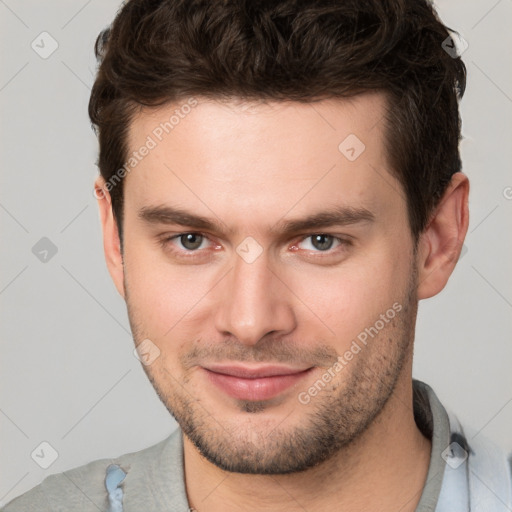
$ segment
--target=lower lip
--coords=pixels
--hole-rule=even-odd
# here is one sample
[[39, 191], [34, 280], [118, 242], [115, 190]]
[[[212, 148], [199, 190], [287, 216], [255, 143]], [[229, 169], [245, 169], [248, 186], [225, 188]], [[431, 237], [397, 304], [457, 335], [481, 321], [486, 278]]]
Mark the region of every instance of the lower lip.
[[281, 375], [249, 379], [214, 372], [204, 369], [209, 377], [210, 381], [228, 395], [234, 398], [242, 400], [257, 401], [268, 400], [275, 397], [286, 390], [295, 385], [309, 373], [311, 369], [306, 370], [298, 373], [287, 375]]

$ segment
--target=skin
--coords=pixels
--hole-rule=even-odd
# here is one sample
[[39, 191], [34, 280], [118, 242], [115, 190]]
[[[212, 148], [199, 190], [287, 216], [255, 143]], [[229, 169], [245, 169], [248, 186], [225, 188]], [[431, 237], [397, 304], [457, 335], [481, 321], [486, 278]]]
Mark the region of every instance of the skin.
[[[190, 505], [199, 512], [326, 510], [415, 511], [426, 479], [432, 446], [415, 425], [412, 407], [412, 350], [418, 301], [440, 293], [455, 267], [468, 226], [468, 180], [461, 172], [455, 175], [415, 249], [402, 187], [389, 170], [384, 143], [384, 97], [377, 92], [346, 100], [323, 100], [314, 104], [220, 102], [204, 99], [124, 178], [123, 252], [108, 193], [101, 177], [96, 183], [107, 265], [116, 287], [126, 301], [135, 344], [149, 338], [161, 353], [145, 370], [164, 404], [183, 428], [186, 489]], [[313, 368], [300, 382], [270, 400], [240, 400], [228, 396], [210, 383], [202, 367], [216, 361], [253, 365], [283, 361], [289, 366]], [[320, 226], [286, 234], [273, 231], [279, 221], [297, 219], [340, 205], [370, 212], [374, 218], [337, 226]], [[157, 206], [177, 207], [219, 222], [217, 229], [204, 231], [191, 226], [143, 220], [140, 211]], [[138, 149], [159, 123], [168, 119], [177, 105], [142, 111], [130, 125], [129, 148]], [[337, 357], [346, 354], [355, 338], [396, 304], [401, 309], [339, 372], [332, 369]], [[355, 161], [349, 161], [337, 147], [351, 133], [365, 143], [365, 149]], [[251, 236], [264, 251], [250, 264], [236, 250]], [[306, 405], [297, 399], [331, 368], [331, 380]], [[175, 235], [202, 232], [197, 249]], [[328, 247], [313, 243], [316, 234], [330, 235]]]

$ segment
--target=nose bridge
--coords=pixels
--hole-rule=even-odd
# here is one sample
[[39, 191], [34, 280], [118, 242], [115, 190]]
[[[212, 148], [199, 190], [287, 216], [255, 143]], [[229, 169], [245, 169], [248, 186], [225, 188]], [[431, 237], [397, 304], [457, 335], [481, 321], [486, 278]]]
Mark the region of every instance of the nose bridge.
[[216, 317], [215, 321], [217, 329], [225, 335], [230, 334], [236, 337], [243, 344], [255, 344], [266, 335], [273, 332], [282, 334], [293, 330], [295, 323], [292, 307], [285, 287], [270, 268], [266, 250], [253, 259], [244, 257], [243, 252], [234, 256], [233, 268], [223, 283], [220, 292]]

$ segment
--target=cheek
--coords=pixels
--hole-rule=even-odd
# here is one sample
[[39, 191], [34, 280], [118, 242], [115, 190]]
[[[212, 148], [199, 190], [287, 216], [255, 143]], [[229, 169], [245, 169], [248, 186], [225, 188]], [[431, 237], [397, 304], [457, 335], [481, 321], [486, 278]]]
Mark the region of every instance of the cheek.
[[166, 261], [153, 250], [147, 250], [127, 245], [125, 251], [125, 282], [128, 292], [128, 300], [137, 324], [143, 328], [146, 336], [159, 339], [172, 336], [179, 331], [181, 326], [186, 325], [188, 318], [208, 292], [208, 281], [198, 267], [173, 265]]
[[372, 325], [396, 303], [403, 301], [408, 284], [410, 271], [410, 261], [406, 251], [399, 253], [391, 246], [370, 250], [365, 255], [342, 264], [338, 268], [304, 267], [300, 272], [288, 273], [286, 280], [290, 287], [305, 306], [298, 309], [299, 318], [308, 323], [313, 323], [338, 345], [338, 351], [344, 348], [355, 337], [366, 328]]

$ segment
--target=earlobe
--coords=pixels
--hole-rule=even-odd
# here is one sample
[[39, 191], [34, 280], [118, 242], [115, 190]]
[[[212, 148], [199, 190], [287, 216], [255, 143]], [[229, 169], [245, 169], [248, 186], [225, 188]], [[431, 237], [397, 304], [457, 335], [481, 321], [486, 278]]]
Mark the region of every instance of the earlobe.
[[98, 201], [98, 204], [103, 237], [103, 245], [107, 267], [117, 289], [121, 296], [125, 298], [124, 281], [124, 272], [123, 261], [118, 226], [113, 214], [111, 196], [101, 175], [95, 182], [94, 187], [94, 194]]
[[468, 200], [469, 192], [469, 179], [461, 172], [454, 174], [448, 187], [432, 216], [427, 227], [421, 235], [419, 240], [417, 261], [418, 269], [418, 299], [424, 299], [434, 296], [444, 288], [457, 263], [467, 231], [469, 222]]

